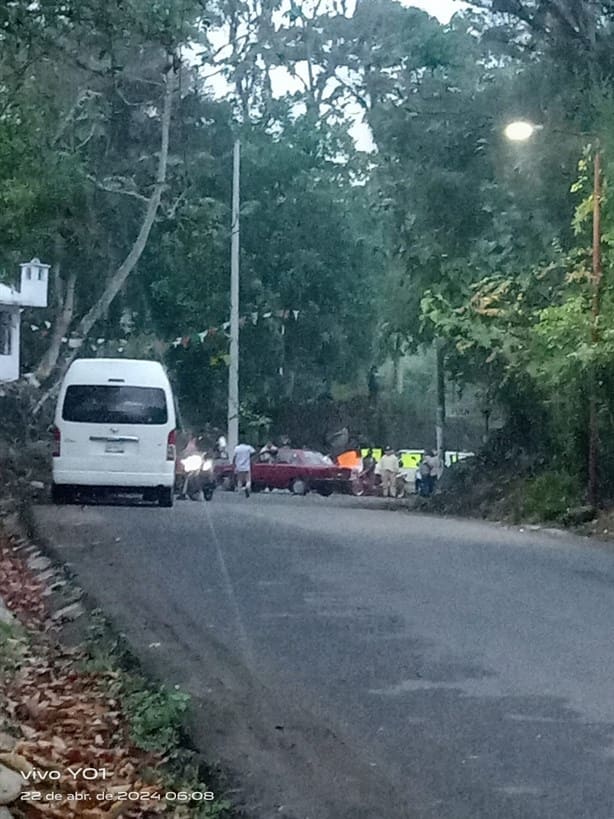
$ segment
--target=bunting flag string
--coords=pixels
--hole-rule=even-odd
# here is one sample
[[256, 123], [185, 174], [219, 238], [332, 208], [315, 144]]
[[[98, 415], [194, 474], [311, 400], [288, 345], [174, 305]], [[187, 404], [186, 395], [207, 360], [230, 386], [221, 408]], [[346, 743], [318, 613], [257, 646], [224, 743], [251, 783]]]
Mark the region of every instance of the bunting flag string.
[[[161, 342], [166, 347], [170, 346], [174, 348], [183, 347], [187, 349], [194, 340], [204, 344], [205, 339], [223, 333], [225, 337], [229, 338], [230, 321], [225, 321], [220, 326], [207, 328], [191, 336], [187, 335], [177, 337], [171, 342]], [[243, 328], [249, 322], [256, 326], [261, 319], [267, 321], [275, 318], [285, 322], [292, 316], [294, 322], [298, 320], [300, 312], [297, 308], [290, 310], [268, 310], [262, 313], [254, 311], [239, 318], [239, 327]], [[122, 351], [128, 343], [127, 339], [116, 340], [102, 338], [98, 338], [90, 342], [90, 347], [94, 350], [105, 344], [119, 344], [118, 350]], [[73, 350], [83, 344], [84, 339], [72, 335], [63, 337], [61, 341]], [[31, 332], [38, 332], [42, 335], [47, 335], [51, 328], [51, 322], [45, 321], [42, 325], [30, 324]], [[212, 356], [211, 361], [217, 364], [222, 362], [228, 365], [229, 355]], [[282, 324], [282, 331], [285, 329]]]
[[[252, 311], [249, 315], [243, 316], [239, 318], [239, 327], [243, 328], [249, 320], [254, 325], [258, 324], [259, 319], [268, 320], [274, 317], [286, 322], [291, 316], [297, 322], [300, 312], [297, 308], [292, 310], [286, 310], [268, 311], [260, 314], [256, 311]], [[181, 336], [176, 338], [170, 345], [175, 348], [182, 346], [187, 349], [192, 339], [197, 339], [200, 343], [204, 342], [205, 338], [214, 336], [222, 331], [226, 337], [229, 337], [228, 329], [230, 328], [230, 322], [226, 321], [218, 327], [211, 327], [197, 333], [193, 337], [189, 336]], [[220, 360], [227, 358], [227, 356], [216, 357], [216, 363]]]

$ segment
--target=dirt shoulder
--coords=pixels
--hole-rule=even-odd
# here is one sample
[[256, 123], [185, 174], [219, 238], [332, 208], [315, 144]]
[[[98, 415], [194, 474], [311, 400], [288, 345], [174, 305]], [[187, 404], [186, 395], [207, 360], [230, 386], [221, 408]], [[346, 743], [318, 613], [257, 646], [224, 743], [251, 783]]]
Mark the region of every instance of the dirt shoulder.
[[186, 743], [184, 728], [190, 698], [180, 691], [159, 686], [144, 677], [128, 650], [99, 613], [86, 612], [78, 587], [26, 536], [16, 515], [9, 515], [0, 524], [0, 778], [0, 816], [29, 819], [43, 815], [59, 819], [167, 816], [231, 819], [241, 816], [215, 788], [199, 757]]

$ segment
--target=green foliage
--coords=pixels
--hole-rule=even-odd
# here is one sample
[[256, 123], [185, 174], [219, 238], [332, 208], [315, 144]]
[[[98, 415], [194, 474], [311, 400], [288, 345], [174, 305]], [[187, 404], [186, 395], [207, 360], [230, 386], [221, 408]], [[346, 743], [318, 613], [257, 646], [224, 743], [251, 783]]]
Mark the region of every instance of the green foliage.
[[[571, 450], [580, 461], [586, 443], [570, 413], [593, 371], [603, 389], [602, 434], [607, 434], [608, 384], [614, 361], [611, 280], [614, 257], [614, 218], [607, 191], [614, 125], [612, 10], [561, 0], [565, 14], [542, 26], [541, 3], [524, 0], [506, 6], [481, 0], [444, 26], [422, 11], [388, 0], [367, 0], [350, 9], [306, 1], [281, 14], [277, 3], [247, 4], [226, 0], [211, 6], [192, 0], [116, 0], [102, 5], [95, 0], [15, 0], [0, 11], [0, 272], [9, 280], [18, 262], [35, 254], [55, 263], [50, 308], [36, 323], [61, 318], [69, 273], [77, 274], [75, 312], [60, 336], [65, 336], [100, 299], [109, 278], [132, 247], [153, 182], [160, 145], [161, 90], [171, 63], [196, 50], [204, 71], [182, 64], [172, 126], [168, 175], [158, 216], [138, 266], [98, 323], [83, 354], [161, 355], [165, 343], [227, 321], [232, 145], [238, 127], [242, 141], [241, 313], [298, 309], [297, 322], [246, 324], [242, 329], [240, 372], [246, 429], [265, 429], [279, 407], [329, 399], [333, 389], [348, 396], [361, 390], [371, 367], [440, 341], [449, 375], [520, 416], [546, 414], [554, 459]], [[166, 359], [185, 414], [199, 423], [225, 424], [228, 338], [221, 332], [198, 346], [169, 348]], [[604, 154], [603, 216], [604, 287], [598, 345], [593, 344], [588, 316], [593, 162], [597, 148]], [[519, 115], [542, 125], [530, 143], [513, 146], [501, 137], [504, 124]], [[378, 151], [368, 155], [355, 150], [347, 111], [360, 109]], [[24, 364], [31, 368], [43, 354], [50, 334], [31, 334], [25, 322]], [[226, 99], [212, 98], [203, 74], [222, 72], [231, 90]], [[213, 25], [231, 33], [228, 51], [218, 53], [208, 32]], [[280, 96], [274, 80], [283, 74], [295, 81], [294, 90]]]
[[548, 471], [527, 480], [521, 486], [521, 519], [536, 522], [554, 522], [559, 521], [563, 518], [570, 508], [577, 506], [581, 503], [583, 488], [577, 474], [561, 471]]
[[177, 745], [182, 727], [182, 722], [190, 701], [189, 695], [177, 689], [169, 689], [164, 686], [153, 688], [142, 687], [142, 682], [130, 679], [122, 697], [122, 706], [130, 721], [132, 738], [138, 748], [164, 753]]

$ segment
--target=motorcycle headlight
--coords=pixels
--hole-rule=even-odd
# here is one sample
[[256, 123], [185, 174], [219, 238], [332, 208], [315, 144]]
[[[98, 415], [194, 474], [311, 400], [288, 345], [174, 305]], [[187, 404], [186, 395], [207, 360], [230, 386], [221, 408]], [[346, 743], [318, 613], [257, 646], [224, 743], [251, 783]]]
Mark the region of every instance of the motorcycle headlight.
[[202, 462], [202, 468], [201, 466], [202, 471], [208, 471], [212, 470], [214, 465], [212, 459], [204, 459]]
[[191, 455], [181, 460], [181, 462], [186, 472], [190, 472], [195, 471], [200, 469], [202, 458], [200, 455]]

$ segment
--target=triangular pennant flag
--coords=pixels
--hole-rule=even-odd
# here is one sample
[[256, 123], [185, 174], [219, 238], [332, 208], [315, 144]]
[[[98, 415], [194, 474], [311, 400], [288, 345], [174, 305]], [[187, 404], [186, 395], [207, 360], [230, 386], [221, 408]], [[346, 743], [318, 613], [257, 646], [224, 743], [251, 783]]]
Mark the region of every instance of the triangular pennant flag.
[[32, 324], [31, 323], [30, 328], [32, 331], [36, 331], [40, 328], [36, 325]]
[[206, 330], [199, 333], [198, 332], [198, 337], [201, 343], [202, 343], [207, 336], [208, 335], [208, 331]]
[[182, 340], [181, 337], [177, 337], [172, 343], [172, 345], [175, 349], [176, 348], [180, 345]]
[[222, 324], [222, 328], [223, 330], [227, 330], [230, 326], [230, 322], [228, 321], [227, 321]]
[[263, 319], [267, 319], [271, 318], [272, 314], [271, 312], [266, 312], [268, 313], [264, 313], [262, 316]]
[[297, 320], [299, 315], [299, 310], [295, 310], [297, 309], [293, 310], [292, 309], [292, 313], [295, 320]]
[[51, 324], [47, 319], [44, 323], [46, 328], [49, 329], [51, 328]]

